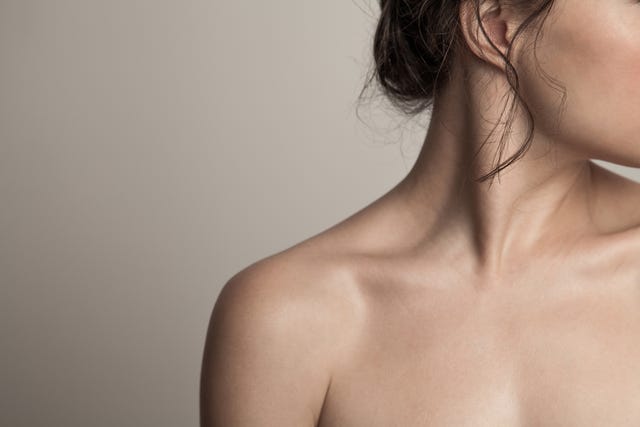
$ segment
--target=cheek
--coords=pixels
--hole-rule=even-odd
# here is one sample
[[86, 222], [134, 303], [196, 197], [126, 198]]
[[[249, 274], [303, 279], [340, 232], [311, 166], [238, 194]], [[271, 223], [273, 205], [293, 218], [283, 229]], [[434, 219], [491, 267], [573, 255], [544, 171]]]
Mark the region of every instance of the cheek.
[[[595, 158], [640, 168], [640, 74], [640, 26], [633, 32], [619, 28], [612, 30], [603, 25], [589, 31], [569, 32], [552, 36], [553, 44], [541, 40], [536, 50], [538, 66], [533, 55], [528, 55], [521, 65], [523, 69], [522, 91], [536, 121], [536, 132], [543, 134], [555, 143], [564, 144], [590, 158]], [[558, 115], [564, 87], [566, 91], [566, 101], [563, 116]], [[557, 120], [561, 120], [556, 130]]]

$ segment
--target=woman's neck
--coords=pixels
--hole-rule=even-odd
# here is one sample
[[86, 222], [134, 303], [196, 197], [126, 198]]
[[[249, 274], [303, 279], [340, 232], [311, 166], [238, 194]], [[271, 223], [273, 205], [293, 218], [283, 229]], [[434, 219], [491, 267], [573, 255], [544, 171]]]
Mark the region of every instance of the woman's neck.
[[[586, 230], [595, 229], [593, 214], [593, 199], [592, 162], [576, 153], [555, 143], [537, 131], [530, 148], [523, 157], [501, 172], [494, 181], [476, 182], [475, 178], [485, 174], [497, 165], [498, 142], [504, 128], [499, 126], [486, 144], [482, 143], [500, 117], [506, 97], [507, 85], [498, 78], [486, 86], [473, 78], [454, 80], [434, 105], [433, 114], [423, 147], [414, 166], [398, 189], [406, 199], [415, 219], [416, 236], [431, 244], [441, 238], [449, 242], [460, 242], [475, 255], [478, 270], [491, 275], [498, 274], [503, 265], [530, 255], [536, 250], [572, 237], [583, 235]], [[501, 162], [517, 152], [526, 138], [527, 122], [516, 115], [511, 134], [507, 135]], [[469, 82], [465, 93], [462, 81]]]

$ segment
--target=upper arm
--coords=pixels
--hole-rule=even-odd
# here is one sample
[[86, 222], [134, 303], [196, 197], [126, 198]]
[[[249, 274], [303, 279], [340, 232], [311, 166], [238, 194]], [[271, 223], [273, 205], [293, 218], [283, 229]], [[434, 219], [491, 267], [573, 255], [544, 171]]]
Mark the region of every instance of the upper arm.
[[214, 306], [209, 323], [202, 362], [200, 397], [201, 427], [247, 427], [268, 426], [291, 427], [315, 426], [330, 377], [326, 359], [322, 351], [322, 344], [327, 341], [329, 331], [324, 323], [318, 321], [318, 313], [313, 310], [314, 303], [300, 286], [285, 282], [287, 278], [271, 269], [262, 267], [240, 272], [225, 284]]

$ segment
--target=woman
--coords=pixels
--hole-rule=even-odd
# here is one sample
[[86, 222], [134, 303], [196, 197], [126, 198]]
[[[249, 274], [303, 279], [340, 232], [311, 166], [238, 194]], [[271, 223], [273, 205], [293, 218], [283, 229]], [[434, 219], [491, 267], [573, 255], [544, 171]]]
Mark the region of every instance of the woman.
[[640, 426], [640, 185], [590, 162], [594, 158], [640, 168], [640, 2], [627, 0], [484, 0], [381, 0], [381, 15], [374, 42], [375, 76], [389, 98], [410, 115], [434, 108], [420, 156], [407, 176], [392, 190], [344, 221], [290, 248], [246, 267], [226, 283], [214, 307], [203, 358], [201, 393], [202, 426], [340, 426]]

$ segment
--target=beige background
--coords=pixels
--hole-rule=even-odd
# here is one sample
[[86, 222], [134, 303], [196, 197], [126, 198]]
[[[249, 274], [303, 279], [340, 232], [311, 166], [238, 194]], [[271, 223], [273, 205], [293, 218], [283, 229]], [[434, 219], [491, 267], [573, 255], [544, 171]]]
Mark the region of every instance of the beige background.
[[[294, 0], [268, 2], [133, 0], [0, 0], [0, 361], [0, 426], [197, 426], [198, 390], [202, 347], [210, 312], [221, 286], [239, 269], [327, 228], [374, 200], [404, 176], [418, 152], [424, 129], [387, 113], [383, 104], [364, 104], [356, 117], [356, 100], [369, 64], [370, 37], [378, 10], [375, 0], [305, 2]], [[638, 170], [600, 163], [639, 181]]]

